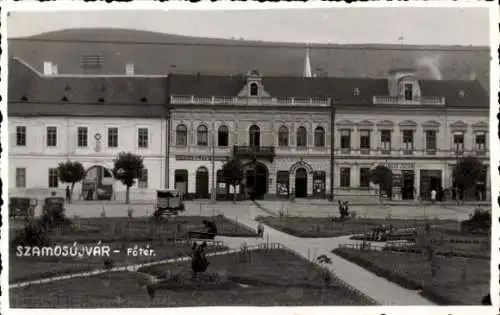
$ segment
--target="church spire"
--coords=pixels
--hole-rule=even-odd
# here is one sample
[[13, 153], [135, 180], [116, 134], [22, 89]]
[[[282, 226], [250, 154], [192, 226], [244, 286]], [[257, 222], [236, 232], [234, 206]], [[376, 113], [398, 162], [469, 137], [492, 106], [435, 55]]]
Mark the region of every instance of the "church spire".
[[312, 77], [312, 72], [311, 67], [310, 56], [309, 45], [306, 50], [306, 56], [304, 64], [304, 68], [303, 75], [305, 77]]

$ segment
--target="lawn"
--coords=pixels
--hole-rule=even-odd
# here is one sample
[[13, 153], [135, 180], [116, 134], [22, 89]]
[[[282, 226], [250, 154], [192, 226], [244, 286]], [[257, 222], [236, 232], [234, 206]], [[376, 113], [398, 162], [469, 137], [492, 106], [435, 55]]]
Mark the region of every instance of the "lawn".
[[447, 220], [414, 220], [392, 219], [352, 219], [341, 222], [335, 222], [328, 218], [308, 217], [285, 217], [281, 218], [269, 216], [261, 217], [256, 218], [263, 223], [271, 227], [288, 234], [299, 237], [310, 238], [336, 237], [338, 236], [364, 233], [368, 231], [372, 228], [383, 224], [387, 225], [392, 224], [395, 229], [423, 227], [427, 222], [435, 226], [457, 224], [457, 221]]
[[[182, 216], [168, 221], [155, 222], [148, 218], [91, 218], [73, 219], [72, 227], [54, 229], [48, 236], [51, 246], [62, 245], [70, 245], [75, 242], [89, 246], [101, 241], [103, 245], [108, 245], [114, 249], [120, 249], [120, 254], [112, 253], [111, 258], [115, 265], [125, 265], [190, 255], [190, 245], [175, 245], [173, 239], [186, 239], [188, 231], [198, 231], [203, 229], [202, 220], [207, 219], [214, 221], [218, 228], [219, 235], [234, 236], [256, 236], [256, 232], [222, 216], [217, 216], [213, 218], [193, 216]], [[10, 257], [10, 282], [36, 279], [58, 275], [96, 269], [104, 267], [104, 257], [86, 257], [82, 258], [66, 257], [17, 257], [13, 248]], [[127, 248], [135, 246], [143, 247], [148, 245], [157, 252], [155, 257], [132, 257], [127, 255]], [[11, 229], [11, 238], [15, 235], [15, 231]], [[219, 247], [208, 250], [220, 250], [224, 248]]]
[[421, 294], [441, 305], [480, 305], [482, 298], [490, 291], [490, 259], [481, 259], [437, 256], [436, 261], [438, 267], [435, 278], [431, 273], [431, 269], [424, 255], [418, 254], [389, 252], [383, 251], [362, 251], [344, 248], [338, 248], [332, 252], [363, 267], [404, 287], [415, 290], [421, 290]]
[[[250, 261], [241, 262], [239, 254], [231, 254], [222, 256], [208, 257], [210, 264], [207, 273], [217, 273], [222, 280], [216, 288], [204, 289], [168, 289], [161, 286], [156, 290], [154, 299], [150, 300], [145, 287], [145, 277], [142, 273], [120, 272], [104, 275], [60, 281], [10, 290], [11, 307], [38, 308], [89, 308], [112, 307], [161, 307], [216, 306], [297, 306], [332, 305], [373, 305], [372, 301], [364, 296], [347, 288], [334, 277], [328, 286], [323, 285], [323, 272], [315, 265], [285, 250], [258, 250], [252, 252]], [[168, 270], [174, 270], [176, 274], [189, 276], [189, 263], [178, 263], [173, 266], [158, 266], [143, 268], [140, 272], [161, 276]]]

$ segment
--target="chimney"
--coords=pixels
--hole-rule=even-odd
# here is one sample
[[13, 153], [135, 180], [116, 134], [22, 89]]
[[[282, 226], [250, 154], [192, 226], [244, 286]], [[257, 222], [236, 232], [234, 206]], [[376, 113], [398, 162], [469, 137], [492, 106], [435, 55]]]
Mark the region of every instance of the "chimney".
[[58, 73], [58, 68], [57, 64], [52, 64], [52, 75], [57, 75]]
[[133, 75], [135, 74], [135, 70], [134, 65], [133, 63], [127, 63], [126, 66], [126, 75]]
[[48, 61], [44, 61], [43, 66], [44, 64], [44, 75], [52, 75], [53, 73], [53, 67], [52, 62]]

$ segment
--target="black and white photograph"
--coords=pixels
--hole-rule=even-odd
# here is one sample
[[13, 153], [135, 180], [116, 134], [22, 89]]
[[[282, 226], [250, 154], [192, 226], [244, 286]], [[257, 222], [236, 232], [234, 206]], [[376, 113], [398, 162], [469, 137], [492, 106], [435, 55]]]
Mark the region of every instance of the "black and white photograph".
[[[455, 314], [466, 307], [475, 314], [493, 314], [498, 308], [498, 237], [491, 237], [498, 224], [499, 158], [497, 108], [498, 81], [498, 4], [485, 2], [429, 4], [408, 1], [397, 5], [299, 4], [227, 4], [174, 5], [141, 1], [109, 5], [53, 2], [41, 4], [2, 2], [2, 69], [1, 74], [3, 218], [2, 245], [4, 308], [15, 309], [145, 309], [158, 311], [191, 307], [271, 307], [362, 306], [374, 314], [390, 313], [389, 307], [422, 307], [430, 314]], [[336, 307], [321, 312], [335, 314]]]

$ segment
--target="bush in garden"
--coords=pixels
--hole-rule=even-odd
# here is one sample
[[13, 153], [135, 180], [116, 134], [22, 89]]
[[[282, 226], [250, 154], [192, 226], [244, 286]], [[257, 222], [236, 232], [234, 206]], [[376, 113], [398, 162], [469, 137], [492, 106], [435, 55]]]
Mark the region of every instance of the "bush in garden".
[[27, 224], [24, 229], [19, 232], [11, 242], [11, 249], [15, 250], [17, 246], [45, 246], [49, 244], [49, 240], [43, 228], [39, 222], [34, 221]]

